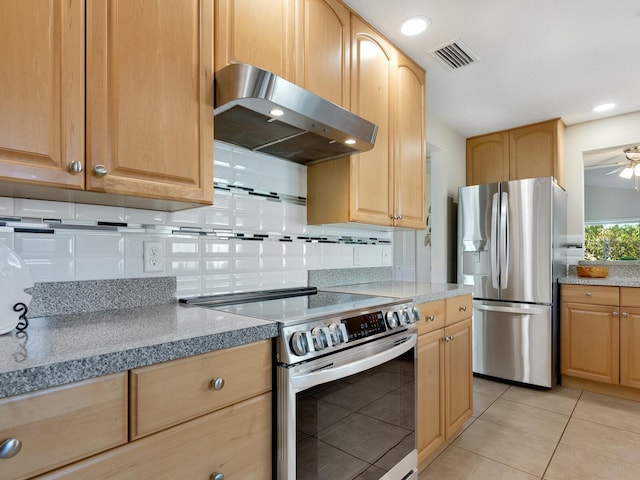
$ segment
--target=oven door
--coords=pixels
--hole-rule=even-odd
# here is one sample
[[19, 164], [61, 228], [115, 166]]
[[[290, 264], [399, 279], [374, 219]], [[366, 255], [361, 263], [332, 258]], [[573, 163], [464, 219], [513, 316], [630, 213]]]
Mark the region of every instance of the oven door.
[[417, 479], [417, 451], [415, 445], [415, 356], [416, 334], [405, 332], [298, 365], [278, 367], [278, 480], [352, 480], [361, 478], [386, 480]]

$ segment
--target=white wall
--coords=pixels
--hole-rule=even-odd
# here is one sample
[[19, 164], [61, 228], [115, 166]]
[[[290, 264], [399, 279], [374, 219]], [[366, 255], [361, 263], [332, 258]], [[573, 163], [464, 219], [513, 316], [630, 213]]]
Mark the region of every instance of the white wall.
[[[456, 249], [455, 239], [447, 242], [447, 229], [446, 214], [447, 198], [450, 194], [457, 202], [458, 188], [466, 184], [466, 138], [443, 121], [427, 112], [427, 150], [431, 158], [431, 176], [429, 196], [431, 207], [431, 270], [430, 281], [435, 282], [446, 282], [447, 276], [447, 255], [450, 249]], [[418, 273], [426, 268], [423, 256], [417, 255], [417, 269]], [[418, 252], [424, 249], [424, 231], [416, 241]]]
[[584, 152], [640, 142], [640, 111], [629, 114], [568, 126], [565, 135], [565, 147], [566, 189], [568, 198], [567, 211], [567, 234], [571, 237], [582, 238], [584, 231], [584, 181], [583, 156]]
[[[637, 222], [640, 218], [640, 193], [632, 188], [611, 188], [595, 186], [585, 186], [585, 222], [596, 223], [605, 223], [613, 221], [620, 222]], [[615, 213], [612, 213], [612, 205], [615, 205]]]

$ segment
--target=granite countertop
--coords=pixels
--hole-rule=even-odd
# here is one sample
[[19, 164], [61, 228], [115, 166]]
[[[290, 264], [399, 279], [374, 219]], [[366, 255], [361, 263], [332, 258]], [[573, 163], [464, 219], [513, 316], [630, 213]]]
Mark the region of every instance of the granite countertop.
[[176, 303], [160, 305], [34, 318], [25, 332], [15, 332], [0, 336], [0, 398], [16, 395], [112, 373], [275, 337], [278, 331], [277, 323], [195, 307], [185, 307]]
[[576, 275], [571, 275], [559, 278], [558, 282], [562, 284], [585, 285], [616, 286], [640, 287], [640, 277], [620, 276], [609, 276], [602, 278], [580, 277]]
[[323, 288], [323, 290], [335, 291], [347, 293], [358, 293], [410, 299], [415, 303], [423, 303], [473, 293], [473, 287], [468, 285], [435, 283], [405, 282], [391, 281], [389, 282], [381, 282]]

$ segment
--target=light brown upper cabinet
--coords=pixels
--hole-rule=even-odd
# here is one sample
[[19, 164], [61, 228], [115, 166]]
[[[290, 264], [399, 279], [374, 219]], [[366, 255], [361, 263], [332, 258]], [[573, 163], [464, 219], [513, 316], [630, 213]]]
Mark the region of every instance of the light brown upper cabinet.
[[560, 185], [564, 186], [564, 125], [560, 118], [504, 131], [474, 137], [467, 139], [467, 185], [550, 176], [554, 177]]
[[296, 57], [295, 32], [296, 0], [215, 0], [215, 67], [216, 71], [231, 63], [239, 63], [250, 64], [273, 73], [295, 83], [295, 63]]
[[381, 35], [357, 17], [352, 15], [351, 32], [351, 111], [375, 123], [379, 127], [373, 150], [351, 156], [308, 166], [308, 196], [307, 219], [309, 224], [356, 222], [387, 226], [396, 226], [423, 229], [426, 221], [425, 209], [424, 102], [425, 72], [402, 54]]
[[298, 43], [303, 46], [297, 60], [296, 82], [308, 90], [344, 108], [349, 109], [350, 103], [350, 10], [337, 0], [299, 0], [298, 6], [301, 10], [299, 16]]
[[173, 210], [213, 202], [213, 0], [186, 0], [86, 2], [76, 0], [33, 3], [9, 0], [0, 4], [0, 46], [3, 60], [0, 75], [3, 80], [0, 113], [0, 194], [35, 198]]
[[18, 182], [38, 182], [44, 185], [84, 189], [84, 175], [74, 175], [70, 169], [84, 167], [84, 0], [45, 2], [25, 2], [21, 0], [3, 0], [0, 4], [0, 93], [0, 180]]
[[216, 18], [215, 67], [216, 71], [231, 63], [243, 63], [253, 65], [282, 77], [344, 108], [349, 108], [350, 28], [350, 10], [337, 0], [216, 0]]

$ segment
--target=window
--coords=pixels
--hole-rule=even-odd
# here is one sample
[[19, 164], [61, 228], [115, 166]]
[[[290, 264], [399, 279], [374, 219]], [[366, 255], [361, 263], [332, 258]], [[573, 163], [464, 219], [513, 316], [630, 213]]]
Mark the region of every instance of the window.
[[585, 225], [585, 231], [584, 254], [586, 260], [636, 260], [640, 259], [640, 222], [634, 223], [625, 223], [595, 224]]

